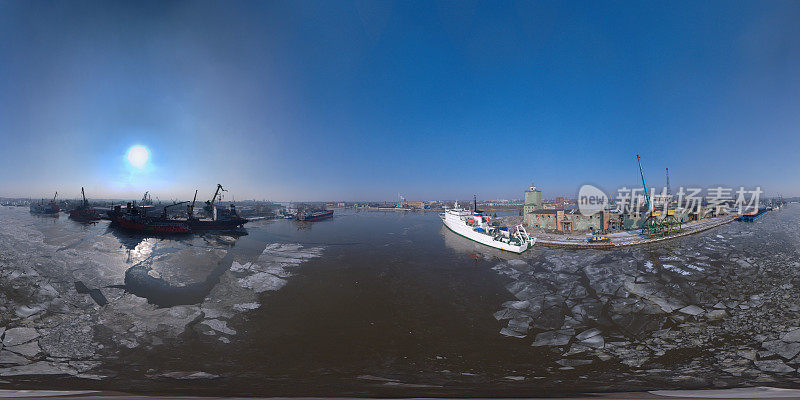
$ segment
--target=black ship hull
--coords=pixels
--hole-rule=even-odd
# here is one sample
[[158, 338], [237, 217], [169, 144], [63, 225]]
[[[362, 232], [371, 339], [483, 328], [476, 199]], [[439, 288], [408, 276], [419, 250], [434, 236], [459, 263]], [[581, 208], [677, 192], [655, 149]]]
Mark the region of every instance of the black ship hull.
[[188, 224], [191, 230], [195, 231], [210, 230], [230, 230], [239, 228], [249, 221], [243, 218], [230, 218], [232, 219], [216, 220], [204, 220], [198, 219], [178, 220]]
[[[250, 221], [240, 217], [233, 217], [217, 220], [189, 218], [191, 219], [168, 219], [164, 220], [160, 218], [153, 218], [154, 221], [158, 221], [180, 223], [187, 225], [191, 231], [214, 231], [233, 230], [238, 228]], [[107, 213], [113, 224], [114, 223], [119, 224], [120, 220], [126, 213], [122, 212], [119, 210], [112, 210]]]

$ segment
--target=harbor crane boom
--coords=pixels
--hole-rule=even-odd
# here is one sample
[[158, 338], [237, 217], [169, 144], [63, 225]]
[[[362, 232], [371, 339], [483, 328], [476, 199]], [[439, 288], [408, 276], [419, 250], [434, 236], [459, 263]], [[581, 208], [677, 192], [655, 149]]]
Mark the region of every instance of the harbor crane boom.
[[189, 203], [189, 201], [183, 201], [181, 202], [177, 202], [163, 207], [163, 211], [162, 216], [165, 220], [167, 217], [167, 209], [171, 207], [177, 206], [183, 204]]
[[649, 193], [646, 185], [642, 167], [641, 164], [640, 157], [637, 153], [637, 161], [639, 166], [640, 172], [640, 174], [642, 181], [645, 197], [647, 204], [649, 213], [653, 211], [653, 206], [651, 203]]
[[667, 195], [670, 196], [671, 196], [671, 190], [669, 176], [669, 170], [667, 166], [666, 171], [666, 179]]
[[198, 190], [196, 190], [191, 206], [187, 206], [187, 213], [190, 218], [193, 216], [193, 212], [197, 196], [198, 192]]
[[209, 204], [212, 208], [220, 191], [226, 192], [227, 190], [224, 189], [220, 183], [219, 185], [218, 183], [217, 188], [213, 197]]

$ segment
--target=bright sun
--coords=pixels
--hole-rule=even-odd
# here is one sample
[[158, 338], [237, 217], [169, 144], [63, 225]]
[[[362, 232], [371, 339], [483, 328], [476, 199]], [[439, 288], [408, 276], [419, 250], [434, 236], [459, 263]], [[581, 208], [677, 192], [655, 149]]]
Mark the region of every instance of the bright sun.
[[130, 164], [134, 167], [140, 169], [144, 168], [149, 158], [149, 152], [147, 148], [143, 146], [139, 145], [135, 145], [130, 148], [127, 153], [127, 159]]

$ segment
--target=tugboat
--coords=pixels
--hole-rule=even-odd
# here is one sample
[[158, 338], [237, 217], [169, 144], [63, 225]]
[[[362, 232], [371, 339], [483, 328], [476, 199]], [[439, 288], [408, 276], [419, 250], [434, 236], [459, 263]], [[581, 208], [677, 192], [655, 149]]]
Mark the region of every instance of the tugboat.
[[82, 196], [82, 203], [76, 208], [69, 211], [69, 217], [74, 220], [82, 222], [86, 222], [95, 221], [102, 219], [100, 213], [90, 207], [85, 195], [83, 186], [81, 190]]
[[316, 221], [332, 217], [334, 212], [333, 210], [321, 210], [317, 211], [307, 211], [297, 212], [295, 215], [295, 219], [298, 221]]
[[463, 209], [456, 203], [454, 208], [445, 210], [440, 216], [445, 226], [455, 233], [482, 244], [499, 249], [519, 254], [531, 248], [535, 244], [536, 238], [531, 238], [522, 225], [516, 225], [514, 232], [509, 231], [508, 227], [490, 224], [489, 218], [484, 216], [482, 212], [477, 209], [477, 202], [475, 197], [473, 212]]
[[57, 192], [56, 192], [52, 201], [45, 205], [43, 200], [38, 204], [30, 204], [30, 212], [34, 214], [57, 214], [60, 212], [60, 208], [56, 202]]

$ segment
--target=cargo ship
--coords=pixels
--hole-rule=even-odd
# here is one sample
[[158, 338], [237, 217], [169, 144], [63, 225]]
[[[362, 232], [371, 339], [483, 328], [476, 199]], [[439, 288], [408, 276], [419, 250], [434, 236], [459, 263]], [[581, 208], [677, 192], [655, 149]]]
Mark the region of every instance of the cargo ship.
[[445, 226], [455, 233], [482, 244], [499, 249], [519, 254], [531, 248], [535, 243], [535, 238], [531, 238], [522, 225], [517, 225], [512, 231], [507, 227], [492, 222], [477, 209], [477, 203], [475, 199], [475, 207], [473, 211], [463, 209], [456, 203], [454, 208], [445, 210], [440, 216]]
[[186, 222], [192, 230], [230, 230], [240, 228], [250, 220], [240, 217], [236, 209], [235, 204], [231, 203], [228, 208], [221, 208], [215, 204], [220, 191], [226, 191], [221, 184], [218, 184], [214, 195], [211, 200], [208, 200], [203, 208], [208, 217], [206, 218], [197, 218], [194, 214], [194, 208], [197, 195], [197, 190], [191, 205], [187, 207], [187, 217]]
[[56, 202], [57, 192], [56, 192], [52, 201], [51, 200], [48, 204], [44, 204], [44, 200], [42, 200], [37, 204], [30, 204], [30, 212], [36, 214], [57, 214], [60, 212], [60, 208]]
[[[226, 191], [219, 184], [212, 200], [207, 201], [204, 210], [210, 217], [199, 218], [194, 215], [194, 207], [196, 202], [197, 190], [193, 201], [186, 208], [187, 218], [173, 218], [168, 215], [168, 208], [188, 203], [187, 201], [171, 204], [164, 207], [160, 216], [148, 216], [148, 210], [153, 207], [140, 207], [133, 203], [127, 203], [125, 210], [119, 204], [107, 213], [112, 222], [131, 229], [151, 232], [155, 229], [162, 229], [161, 225], [155, 226], [159, 223], [166, 223], [168, 227], [178, 223], [179, 227], [174, 228], [182, 232], [182, 226], [188, 227], [189, 232], [200, 231], [209, 231], [232, 230], [240, 228], [250, 220], [240, 217], [237, 212], [235, 205], [231, 204], [229, 208], [220, 208], [215, 203], [220, 191]], [[183, 233], [170, 231], [165, 233]], [[126, 217], [128, 221], [123, 221]]]
[[300, 211], [295, 214], [295, 219], [299, 221], [316, 221], [333, 217], [334, 210], [321, 210], [319, 211]]
[[82, 186], [81, 190], [82, 196], [82, 203], [77, 207], [75, 209], [69, 210], [69, 217], [74, 220], [82, 222], [86, 222], [95, 221], [102, 219], [101, 214], [90, 206], [85, 196], [84, 188]]

